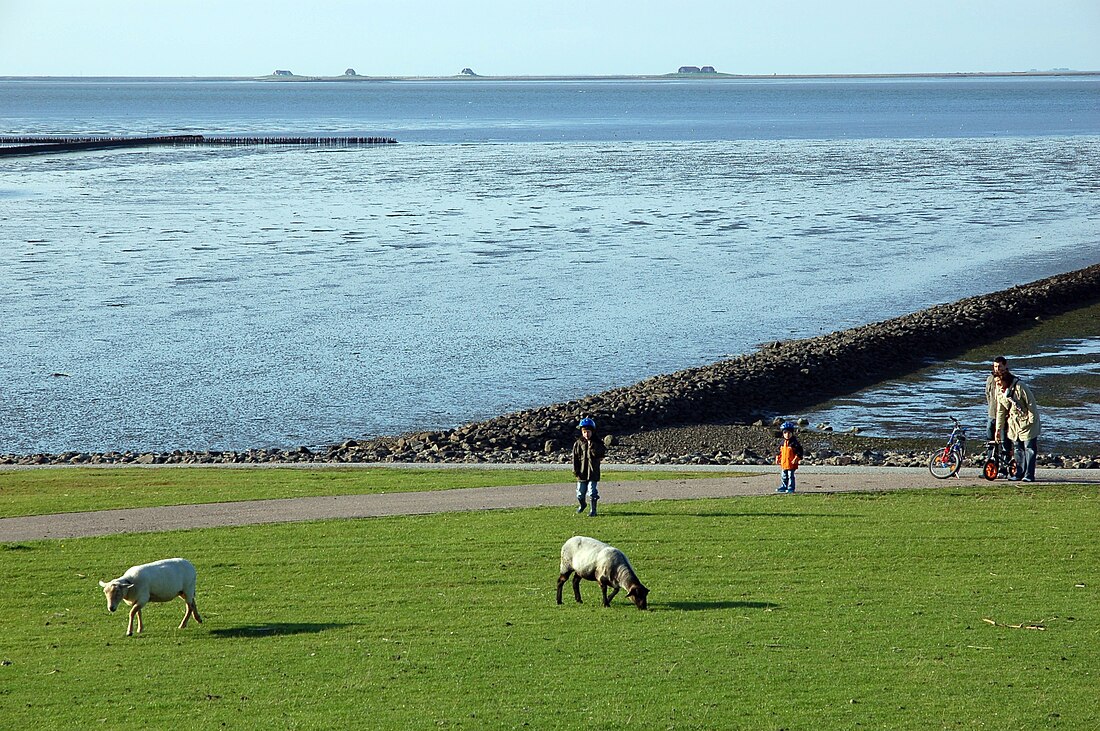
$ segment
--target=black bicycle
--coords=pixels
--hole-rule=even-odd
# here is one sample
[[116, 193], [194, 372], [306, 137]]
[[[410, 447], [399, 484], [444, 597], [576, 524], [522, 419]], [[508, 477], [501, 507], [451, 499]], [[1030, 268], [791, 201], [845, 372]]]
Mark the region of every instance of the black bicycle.
[[983, 467], [982, 474], [985, 479], [993, 482], [999, 476], [1011, 478], [1017, 474], [1017, 462], [1012, 451], [1005, 450], [1002, 443], [997, 440], [987, 442], [986, 460]]

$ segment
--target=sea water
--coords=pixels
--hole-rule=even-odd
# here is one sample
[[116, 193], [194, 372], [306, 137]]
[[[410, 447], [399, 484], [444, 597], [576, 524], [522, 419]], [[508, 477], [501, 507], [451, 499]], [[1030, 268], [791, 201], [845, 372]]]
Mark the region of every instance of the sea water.
[[[1096, 263], [1100, 212], [1100, 80], [1091, 78], [687, 82], [396, 82], [297, 83], [81, 80], [0, 81], [0, 125], [4, 134], [314, 134], [395, 136], [399, 145], [352, 148], [153, 148], [0, 159], [0, 452], [215, 449], [326, 444], [345, 438], [444, 427], [583, 395], [752, 350], [771, 340], [817, 335]], [[879, 420], [928, 434], [942, 430], [943, 410], [980, 411], [965, 382], [932, 406], [915, 393], [911, 419], [888, 419], [870, 398], [831, 418], [874, 433]], [[1054, 432], [1095, 439], [1080, 411], [1054, 409], [1047, 420]], [[1095, 331], [1066, 346], [1092, 352], [1076, 367], [1087, 376], [1100, 370]], [[985, 374], [974, 373], [978, 399]]]

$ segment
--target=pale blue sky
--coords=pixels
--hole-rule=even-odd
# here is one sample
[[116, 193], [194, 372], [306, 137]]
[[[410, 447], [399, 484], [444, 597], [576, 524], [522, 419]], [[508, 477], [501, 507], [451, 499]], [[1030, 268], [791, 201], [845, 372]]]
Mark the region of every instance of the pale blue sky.
[[137, 2], [54, 0], [0, 0], [0, 76], [257, 76], [281, 68], [303, 75], [339, 75], [350, 66], [363, 75], [452, 75], [467, 66], [484, 75], [661, 74], [685, 65], [712, 65], [722, 72], [749, 74], [896, 73], [1048, 70], [1054, 68], [1100, 71], [1100, 0], [909, 0], [787, 0], [748, 2], [729, 0], [635, 0], [631, 2], [478, 0], [358, 2], [213, 1]]

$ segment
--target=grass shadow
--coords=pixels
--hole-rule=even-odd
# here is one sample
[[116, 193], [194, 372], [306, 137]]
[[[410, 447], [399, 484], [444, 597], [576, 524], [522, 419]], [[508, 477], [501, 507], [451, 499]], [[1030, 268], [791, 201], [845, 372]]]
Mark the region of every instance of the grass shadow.
[[351, 626], [351, 623], [268, 623], [270, 624], [251, 625], [245, 626], [211, 630], [210, 634], [217, 637], [240, 638], [256, 638], [286, 635], [309, 634]]
[[769, 602], [733, 601], [697, 601], [695, 602], [670, 602], [652, 605], [675, 610], [686, 611], [725, 610], [734, 609], [777, 609], [779, 605]]

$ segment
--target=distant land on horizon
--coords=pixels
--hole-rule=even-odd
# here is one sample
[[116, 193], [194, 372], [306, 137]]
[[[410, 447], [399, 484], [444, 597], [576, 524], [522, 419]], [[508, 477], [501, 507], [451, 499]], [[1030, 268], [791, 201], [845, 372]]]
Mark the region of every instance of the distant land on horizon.
[[896, 73], [834, 73], [812, 74], [737, 74], [721, 72], [675, 72], [660, 74], [525, 75], [485, 75], [473, 73], [462, 73], [440, 76], [343, 74], [334, 76], [302, 75], [286, 72], [249, 76], [12, 76], [0, 75], [1, 80], [47, 80], [68, 81], [75, 80], [94, 81], [101, 80], [124, 81], [262, 81], [285, 82], [350, 82], [395, 81], [602, 81], [731, 80], [866, 79], [1024, 77], [1099, 76], [1100, 70], [1082, 71], [1067, 69], [1052, 70]]

